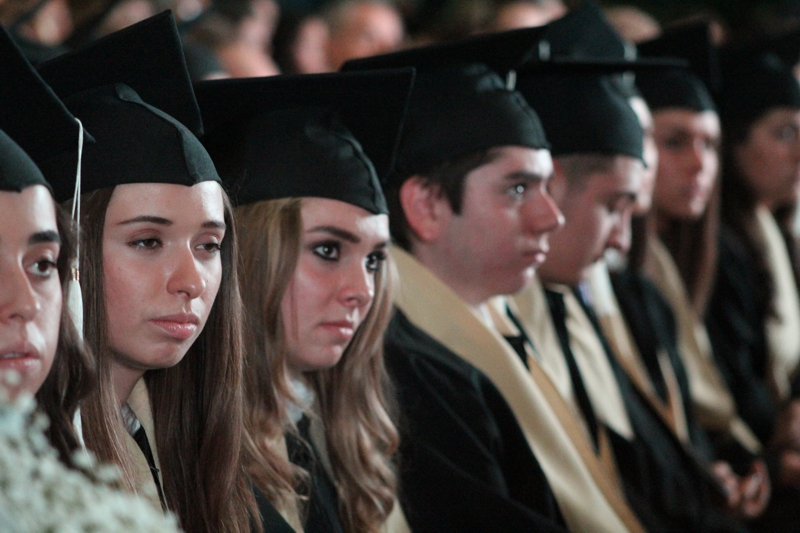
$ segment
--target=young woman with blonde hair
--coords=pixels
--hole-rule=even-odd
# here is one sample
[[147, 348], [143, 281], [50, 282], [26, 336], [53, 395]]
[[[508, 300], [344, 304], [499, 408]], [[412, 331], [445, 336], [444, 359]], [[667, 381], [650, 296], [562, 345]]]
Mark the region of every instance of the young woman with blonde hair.
[[[210, 132], [204, 141], [223, 177], [232, 183], [243, 264], [242, 285], [248, 322], [248, 396], [251, 420], [261, 457], [280, 448], [286, 431], [289, 457], [296, 467], [255, 460], [248, 470], [261, 487], [269, 471], [280, 474], [285, 483], [265, 495], [288, 517], [297, 488], [304, 531], [379, 531], [396, 505], [396, 478], [391, 458], [399, 439], [392, 420], [381, 340], [391, 312], [391, 270], [386, 262], [389, 233], [387, 209], [375, 169], [388, 169], [409, 87], [410, 72], [391, 75], [346, 74], [200, 83], [196, 91]], [[343, 123], [359, 132], [371, 132], [370, 136], [358, 136], [366, 145], [364, 149]]]

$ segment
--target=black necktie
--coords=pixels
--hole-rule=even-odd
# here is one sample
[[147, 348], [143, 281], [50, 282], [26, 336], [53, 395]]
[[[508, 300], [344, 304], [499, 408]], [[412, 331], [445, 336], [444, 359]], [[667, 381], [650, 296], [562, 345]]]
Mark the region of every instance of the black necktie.
[[132, 437], [139, 447], [146, 459], [150, 469], [157, 489], [160, 502], [164, 511], [166, 511], [167, 507], [161, 484], [159, 478], [159, 469], [156, 467], [153, 453], [146, 433], [143, 426], [140, 424], [138, 429], [133, 433]]
[[566, 323], [567, 315], [564, 299], [564, 295], [560, 292], [544, 289], [556, 332], [563, 350], [577, 402], [587, 424], [595, 451], [599, 451], [599, 424], [578, 368], [575, 358], [571, 349], [569, 334]]

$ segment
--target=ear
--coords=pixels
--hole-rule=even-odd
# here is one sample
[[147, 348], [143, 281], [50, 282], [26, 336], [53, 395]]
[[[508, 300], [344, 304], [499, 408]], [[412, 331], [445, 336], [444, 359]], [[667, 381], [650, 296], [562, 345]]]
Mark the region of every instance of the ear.
[[416, 175], [406, 180], [401, 187], [399, 193], [400, 203], [413, 236], [417, 240], [427, 243], [437, 240], [441, 234], [447, 221], [452, 214], [449, 203], [437, 186], [433, 185]]

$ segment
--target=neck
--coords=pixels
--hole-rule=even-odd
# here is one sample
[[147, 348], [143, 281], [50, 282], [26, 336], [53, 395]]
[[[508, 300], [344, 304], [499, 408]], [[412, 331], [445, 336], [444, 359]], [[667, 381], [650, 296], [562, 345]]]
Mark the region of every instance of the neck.
[[141, 369], [137, 369], [126, 366], [115, 361], [112, 364], [111, 371], [115, 394], [120, 406], [124, 405], [128, 400], [136, 383], [143, 377], [145, 371]]

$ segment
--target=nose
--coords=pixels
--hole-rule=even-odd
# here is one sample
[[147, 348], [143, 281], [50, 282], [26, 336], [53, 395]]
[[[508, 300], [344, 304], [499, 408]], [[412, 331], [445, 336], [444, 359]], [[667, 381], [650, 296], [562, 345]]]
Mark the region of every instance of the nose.
[[178, 251], [173, 268], [169, 276], [167, 284], [167, 291], [171, 294], [181, 295], [193, 299], [197, 298], [206, 290], [207, 282], [202, 267], [200, 266], [193, 253], [191, 247], [187, 247]]
[[525, 228], [528, 233], [535, 234], [544, 234], [551, 233], [561, 228], [565, 224], [564, 216], [553, 199], [548, 192], [544, 191], [534, 196], [528, 204], [523, 214]]
[[0, 320], [5, 323], [17, 320], [24, 322], [31, 322], [40, 309], [41, 305], [35, 294], [32, 286], [24, 269], [21, 265], [14, 265], [2, 269], [0, 276], [1, 281], [0, 286]]
[[704, 164], [704, 153], [705, 149], [701, 141], [694, 142], [694, 144], [687, 157], [687, 168], [692, 177], [694, 177], [702, 171]]
[[362, 308], [370, 305], [374, 297], [375, 289], [375, 274], [367, 269], [365, 265], [352, 265], [343, 272], [339, 295], [340, 300], [345, 307], [358, 308]]
[[627, 210], [618, 216], [613, 226], [606, 247], [615, 249], [624, 254], [629, 251], [631, 243], [631, 226], [630, 222], [631, 218], [631, 210]]

